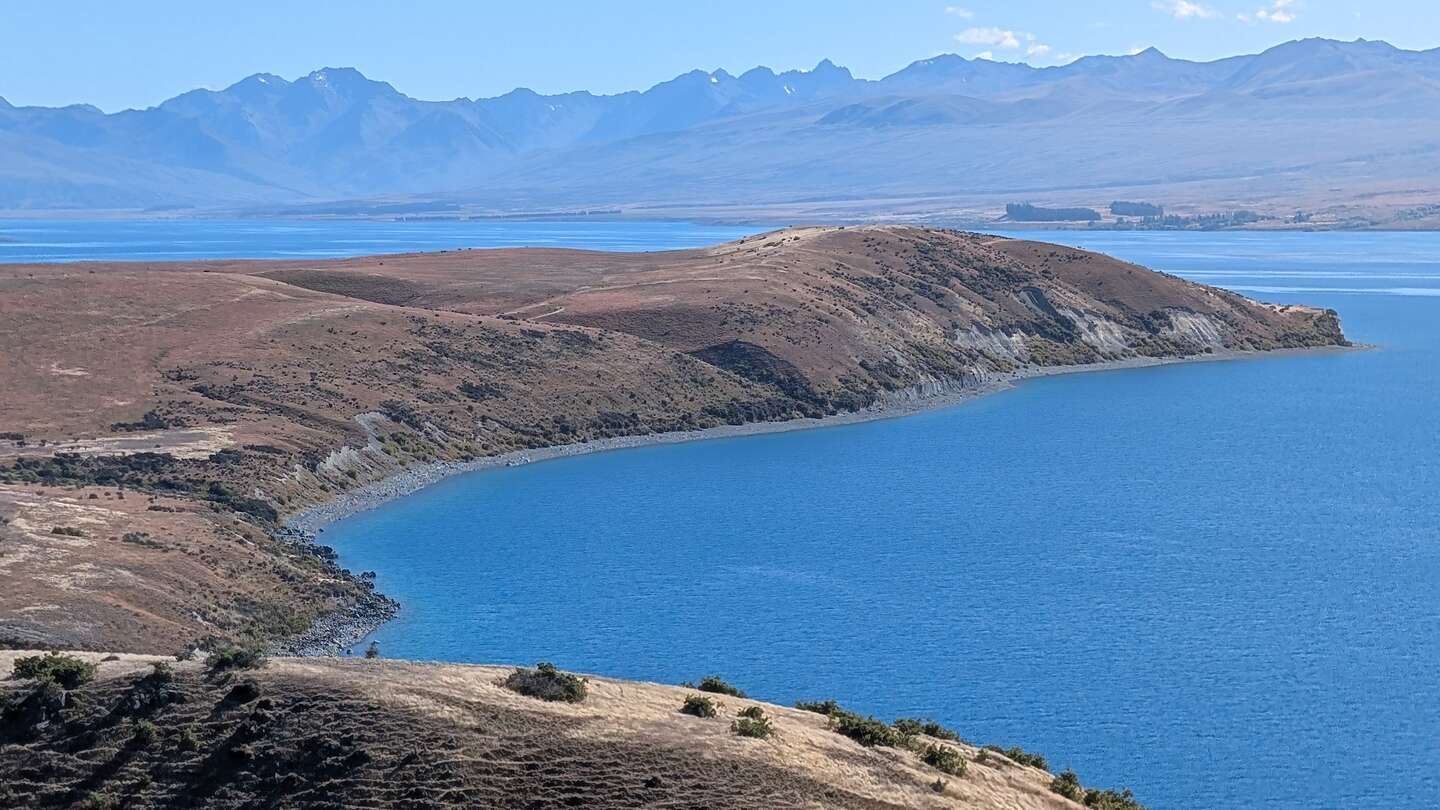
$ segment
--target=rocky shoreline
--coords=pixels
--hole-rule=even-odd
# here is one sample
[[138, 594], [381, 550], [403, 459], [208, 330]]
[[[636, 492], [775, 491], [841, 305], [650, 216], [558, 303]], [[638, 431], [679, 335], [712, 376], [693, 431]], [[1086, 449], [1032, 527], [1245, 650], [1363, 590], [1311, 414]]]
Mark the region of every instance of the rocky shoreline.
[[356, 574], [338, 565], [338, 553], [331, 547], [318, 543], [314, 533], [287, 526], [274, 532], [273, 537], [323, 561], [336, 576], [348, 579], [364, 588], [364, 596], [345, 608], [322, 615], [303, 633], [274, 645], [272, 650], [275, 654], [298, 656], [336, 656], [349, 653], [350, 648], [394, 617], [400, 609], [399, 602], [375, 590], [373, 571]]
[[[456, 475], [608, 451], [666, 444], [823, 428], [899, 417], [956, 405], [1011, 388], [1026, 380], [1068, 374], [1143, 368], [1184, 363], [1254, 359], [1370, 348], [1359, 345], [1258, 351], [1226, 351], [1186, 357], [1138, 358], [1070, 366], [1027, 367], [1016, 371], [962, 380], [938, 381], [887, 393], [868, 408], [824, 417], [718, 426], [706, 429], [619, 437], [519, 451], [468, 461], [442, 461], [416, 467], [363, 486], [290, 516], [277, 536], [290, 542], [307, 544], [318, 554], [335, 561], [335, 551], [315, 540], [329, 524], [398, 499]], [[401, 604], [371, 588], [371, 597], [346, 609], [322, 616], [305, 633], [277, 647], [279, 653], [300, 656], [334, 656], [348, 650], [398, 614]], [[357, 576], [337, 567], [345, 576]]]
[[374, 590], [348, 609], [323, 615], [304, 633], [275, 647], [275, 654], [304, 657], [349, 655], [354, 646], [395, 617], [400, 608], [399, 602]]

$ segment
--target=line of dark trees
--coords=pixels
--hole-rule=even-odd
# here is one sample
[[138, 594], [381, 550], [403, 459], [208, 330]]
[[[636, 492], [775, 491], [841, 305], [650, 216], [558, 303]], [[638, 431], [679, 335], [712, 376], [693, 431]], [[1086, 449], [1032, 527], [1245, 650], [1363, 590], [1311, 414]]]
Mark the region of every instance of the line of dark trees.
[[1099, 221], [1101, 217], [1100, 213], [1091, 208], [1044, 208], [1025, 203], [1019, 204], [1011, 203], [1006, 205], [1006, 215], [1011, 221], [1022, 222], [1090, 221]]
[[1149, 217], [1164, 217], [1164, 207], [1146, 202], [1120, 201], [1113, 201], [1109, 207], [1111, 213], [1116, 216]]

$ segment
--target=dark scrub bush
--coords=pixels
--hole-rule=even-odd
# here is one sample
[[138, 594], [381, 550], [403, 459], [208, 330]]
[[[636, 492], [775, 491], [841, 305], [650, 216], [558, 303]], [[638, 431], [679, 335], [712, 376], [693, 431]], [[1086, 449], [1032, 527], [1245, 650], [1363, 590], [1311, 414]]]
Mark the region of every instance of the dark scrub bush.
[[47, 654], [17, 658], [13, 665], [13, 676], [18, 679], [32, 679], [42, 682], [52, 682], [66, 689], [74, 689], [93, 680], [96, 672], [96, 665], [76, 657], [51, 652]]
[[520, 694], [548, 701], [576, 703], [581, 702], [587, 694], [587, 688], [585, 680], [569, 673], [560, 672], [552, 663], [540, 662], [535, 669], [516, 668], [503, 682], [504, 686]]
[[701, 695], [689, 695], [685, 699], [680, 712], [702, 718], [712, 718], [716, 716], [718, 711], [717, 702], [712, 698]]
[[923, 762], [945, 773], [956, 776], [964, 776], [967, 764], [960, 752], [949, 746], [930, 744], [924, 750], [921, 756]]
[[739, 736], [749, 738], [764, 739], [773, 736], [774, 730], [771, 721], [757, 705], [742, 711], [732, 724], [732, 730]]
[[734, 697], [745, 698], [746, 693], [718, 676], [710, 675], [702, 679], [698, 685], [694, 687], [704, 692], [723, 694]]

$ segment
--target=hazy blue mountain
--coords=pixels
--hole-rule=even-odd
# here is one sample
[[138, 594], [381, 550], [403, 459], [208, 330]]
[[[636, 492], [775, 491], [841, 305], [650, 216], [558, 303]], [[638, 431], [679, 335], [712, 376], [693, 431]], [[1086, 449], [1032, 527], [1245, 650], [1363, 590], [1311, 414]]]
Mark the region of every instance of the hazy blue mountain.
[[945, 54], [915, 62], [903, 69], [884, 78], [880, 83], [886, 92], [935, 94], [942, 93], [987, 98], [1021, 89], [1034, 87], [1041, 82], [1042, 71], [1026, 65], [992, 61], [983, 59], [968, 59], [952, 54]]
[[324, 68], [294, 80], [258, 73], [221, 90], [193, 90], [149, 109], [108, 114], [84, 104], [58, 108], [14, 107], [0, 98], [0, 208], [227, 208], [314, 204], [332, 200], [426, 196], [497, 208], [695, 202], [765, 204], [797, 199], [878, 197], [910, 191], [945, 196], [1037, 193], [1083, 187], [1225, 183], [1247, 176], [1294, 186], [1298, 171], [1315, 188], [1365, 162], [1372, 183], [1440, 174], [1430, 158], [1440, 146], [1440, 51], [1400, 50], [1382, 42], [1303, 40], [1249, 55], [1202, 63], [1169, 58], [1153, 48], [1128, 56], [1094, 56], [1049, 69], [949, 55], [920, 60], [878, 81], [861, 80], [826, 59], [810, 70], [691, 71], [643, 91], [544, 95], [522, 88], [495, 98], [423, 102], [349, 68]]

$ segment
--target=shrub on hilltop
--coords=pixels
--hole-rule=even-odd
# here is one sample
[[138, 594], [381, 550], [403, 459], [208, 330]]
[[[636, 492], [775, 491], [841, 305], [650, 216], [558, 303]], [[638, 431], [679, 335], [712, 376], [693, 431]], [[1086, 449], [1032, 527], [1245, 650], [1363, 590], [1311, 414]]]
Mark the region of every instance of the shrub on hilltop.
[[689, 695], [685, 699], [680, 712], [702, 718], [714, 718], [717, 714], [719, 704], [712, 698], [702, 695]]
[[684, 684], [689, 687], [698, 689], [699, 691], [726, 695], [739, 698], [747, 698], [746, 693], [718, 676], [710, 675], [703, 678], [698, 684]]
[[739, 736], [748, 738], [765, 739], [774, 735], [774, 729], [771, 721], [759, 706], [751, 706], [741, 711], [732, 723], [732, 730]]
[[1018, 746], [1013, 746], [1007, 750], [996, 745], [985, 745], [984, 750], [1002, 754], [1015, 763], [1048, 771], [1048, 762], [1043, 755], [1027, 752]]
[[586, 696], [588, 690], [585, 680], [572, 674], [561, 672], [552, 664], [540, 661], [534, 669], [517, 668], [502, 682], [503, 686], [520, 694], [548, 701], [576, 703], [581, 702]]
[[833, 699], [828, 699], [821, 701], [796, 701], [795, 708], [802, 710], [829, 716], [843, 711], [842, 707]]
[[1081, 784], [1077, 774], [1068, 768], [1052, 780], [1050, 787], [1052, 792], [1096, 810], [1144, 810], [1144, 806], [1135, 800], [1132, 792], [1128, 788], [1118, 792], [1110, 789], [1085, 789]]
[[1072, 769], [1067, 769], [1053, 779], [1050, 787], [1051, 791], [1073, 801], [1081, 801], [1084, 796], [1084, 792], [1077, 775]]
[[207, 669], [214, 674], [235, 670], [245, 670], [262, 668], [267, 663], [264, 651], [257, 643], [247, 643], [245, 644], [224, 646], [210, 653], [206, 660]]
[[867, 747], [896, 747], [902, 742], [901, 733], [891, 726], [871, 716], [862, 716], [851, 712], [841, 711], [830, 715], [830, 726], [832, 730], [850, 738]]
[[894, 727], [903, 734], [908, 736], [923, 735], [938, 739], [956, 742], [960, 741], [960, 737], [956, 732], [932, 720], [924, 720], [909, 718], [900, 718], [893, 723]]
[[1135, 800], [1132, 792], [1128, 788], [1118, 792], [1107, 789], [1092, 789], [1086, 791], [1085, 796], [1082, 803], [1086, 806], [1098, 810], [1145, 810], [1144, 806]]
[[963, 776], [966, 770], [967, 764], [960, 752], [954, 748], [942, 745], [929, 744], [921, 754], [922, 761], [931, 766], [945, 773], [956, 776]]
[[20, 657], [15, 660], [13, 666], [13, 676], [18, 679], [32, 679], [42, 683], [54, 683], [65, 689], [74, 689], [93, 680], [97, 669], [96, 665], [74, 656], [51, 652], [43, 655]]

